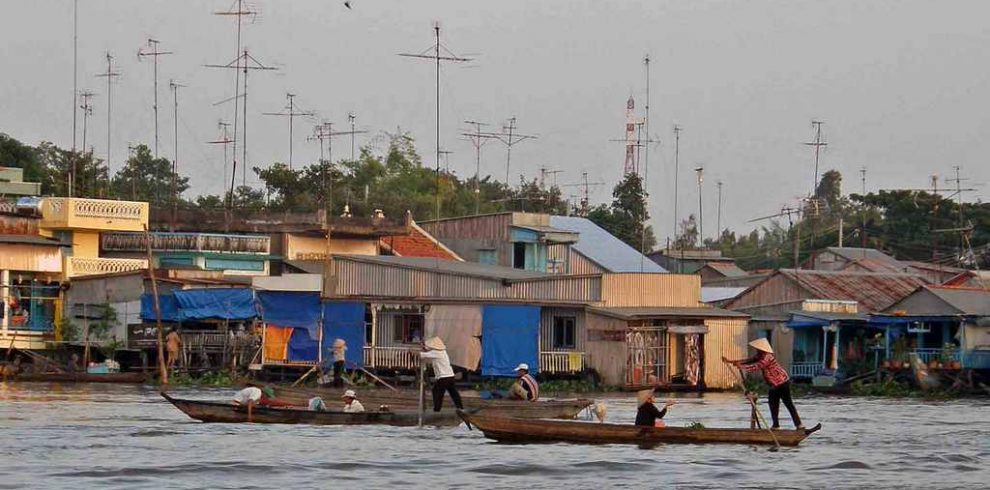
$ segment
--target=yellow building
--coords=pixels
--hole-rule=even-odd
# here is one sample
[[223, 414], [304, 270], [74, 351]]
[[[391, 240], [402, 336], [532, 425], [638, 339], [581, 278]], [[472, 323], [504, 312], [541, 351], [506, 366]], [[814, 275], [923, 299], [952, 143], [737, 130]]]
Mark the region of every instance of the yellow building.
[[100, 233], [105, 232], [130, 231], [142, 231], [148, 226], [149, 204], [144, 202], [75, 198], [43, 198], [41, 206], [42, 218], [39, 226], [41, 235], [57, 238], [67, 243], [71, 243], [71, 250], [66, 252], [62, 269], [64, 279], [86, 275], [133, 271], [147, 268], [147, 261], [142, 259], [128, 259], [100, 257]]

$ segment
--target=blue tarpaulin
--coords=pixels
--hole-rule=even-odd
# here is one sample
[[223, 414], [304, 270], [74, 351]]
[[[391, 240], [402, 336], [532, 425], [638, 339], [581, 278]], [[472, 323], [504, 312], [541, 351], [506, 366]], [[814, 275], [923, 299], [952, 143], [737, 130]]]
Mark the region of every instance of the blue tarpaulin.
[[821, 327], [829, 325], [830, 322], [823, 320], [794, 320], [786, 322], [786, 326], [790, 328], [802, 328]]
[[287, 352], [287, 361], [317, 361], [319, 354], [319, 341], [312, 338], [306, 329], [294, 327], [288, 343]]
[[310, 339], [319, 340], [320, 312], [320, 300], [319, 293], [274, 291], [258, 291], [257, 296], [260, 314], [264, 322], [283, 327], [292, 327], [296, 329], [304, 329], [308, 331]]
[[540, 308], [533, 306], [499, 306], [485, 305], [482, 310], [482, 353], [481, 366], [483, 375], [492, 376], [515, 376], [514, 368], [521, 363], [529, 364], [531, 374], [538, 372], [538, 355]]
[[357, 302], [326, 302], [324, 306], [323, 333], [323, 355], [326, 362], [332, 362], [332, 345], [335, 339], [340, 338], [346, 342], [348, 348], [346, 358], [348, 365], [354, 365], [363, 366], [363, 350], [365, 338], [365, 304]]
[[[178, 322], [182, 321], [181, 315], [178, 304], [175, 297], [171, 294], [159, 295], [159, 306], [161, 314], [161, 320], [165, 322]], [[156, 316], [152, 294], [146, 293], [141, 295], [141, 316], [142, 320], [152, 322], [156, 321]]]
[[183, 320], [221, 319], [238, 320], [253, 318], [257, 316], [253, 291], [248, 288], [215, 288], [213, 289], [201, 289], [179, 290], [173, 293], [179, 306], [181, 316]]

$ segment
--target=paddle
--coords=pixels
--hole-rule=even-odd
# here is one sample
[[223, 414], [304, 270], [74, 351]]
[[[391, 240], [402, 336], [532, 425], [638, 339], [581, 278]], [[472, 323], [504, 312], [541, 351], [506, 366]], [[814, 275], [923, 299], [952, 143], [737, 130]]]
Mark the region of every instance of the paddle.
[[[764, 427], [769, 433], [775, 445], [769, 449], [772, 452], [779, 451], [781, 446], [772, 429], [765, 419], [753, 400], [752, 397], [744, 395]], [[741, 385], [746, 391], [745, 384], [745, 379], [742, 373], [742, 370], [736, 366], [736, 370], [732, 370], [738, 377]]]

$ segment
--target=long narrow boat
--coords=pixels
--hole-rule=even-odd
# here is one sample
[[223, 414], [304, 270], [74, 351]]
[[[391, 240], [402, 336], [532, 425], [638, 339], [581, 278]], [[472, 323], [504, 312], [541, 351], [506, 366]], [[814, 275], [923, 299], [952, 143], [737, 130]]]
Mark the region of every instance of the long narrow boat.
[[[774, 445], [773, 438], [766, 429], [648, 427], [588, 422], [553, 420], [530, 420], [508, 417], [497, 417], [458, 411], [458, 415], [471, 427], [477, 427], [487, 438], [502, 442], [525, 443], [563, 442], [589, 444], [635, 444], [645, 446], [672, 443], [725, 443]], [[796, 446], [807, 437], [821, 428], [820, 424], [814, 428], [805, 430], [780, 430], [773, 432], [781, 446]]]
[[49, 382], [72, 383], [131, 383], [136, 384], [145, 382], [147, 378], [145, 374], [141, 372], [126, 372], [122, 373], [91, 374], [89, 373], [42, 373], [20, 374], [10, 378], [15, 381], [30, 382]]
[[[373, 425], [414, 426], [418, 424], [418, 413], [406, 410], [390, 411], [369, 411], [358, 413], [347, 413], [340, 411], [314, 411], [302, 408], [253, 407], [250, 418], [246, 407], [234, 405], [228, 402], [215, 402], [173, 398], [166, 393], [162, 392], [163, 397], [181, 411], [190, 417], [203, 422], [222, 423], [306, 424], [313, 425]], [[455, 426], [461, 424], [456, 414], [452, 414], [425, 412], [423, 424], [433, 426]]]
[[[465, 409], [494, 416], [508, 416], [529, 419], [555, 418], [560, 419], [573, 419], [585, 408], [593, 404], [592, 399], [545, 400], [533, 402], [514, 400], [487, 400], [476, 397], [461, 395]], [[367, 407], [377, 407], [385, 405], [393, 409], [406, 409], [413, 410], [418, 407], [417, 393], [406, 391], [367, 390], [358, 392], [360, 401]], [[305, 406], [310, 398], [318, 396], [327, 401], [338, 399], [342, 391], [338, 390], [297, 388], [282, 386], [272, 386], [276, 398], [294, 405]], [[440, 413], [449, 413], [456, 416], [451, 402], [448, 397], [444, 402], [445, 409]], [[426, 402], [428, 408], [432, 401], [428, 394]]]

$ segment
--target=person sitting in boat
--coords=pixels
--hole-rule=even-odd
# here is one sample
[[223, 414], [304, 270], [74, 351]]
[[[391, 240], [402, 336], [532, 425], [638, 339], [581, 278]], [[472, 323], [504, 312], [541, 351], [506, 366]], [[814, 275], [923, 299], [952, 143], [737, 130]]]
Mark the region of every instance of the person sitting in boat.
[[666, 415], [668, 408], [675, 404], [673, 401], [668, 400], [665, 404], [663, 409], [658, 409], [655, 404], [655, 398], [653, 389], [640, 390], [637, 394], [638, 406], [637, 415], [635, 421], [635, 426], [660, 427], [664, 427], [663, 423], [661, 419]]
[[318, 411], [320, 412], [327, 411], [327, 408], [322, 398], [318, 396], [314, 396], [308, 400], [307, 406], [309, 411]]
[[772, 429], [779, 429], [779, 408], [782, 401], [789, 412], [796, 429], [803, 431], [804, 427], [792, 399], [790, 389], [790, 378], [786, 371], [775, 358], [771, 345], [764, 337], [748, 343], [757, 351], [756, 355], [748, 359], [740, 360], [730, 360], [724, 357], [721, 359], [747, 372], [762, 371], [763, 378], [770, 386], [768, 398], [772, 422]]
[[454, 374], [445, 345], [440, 337], [432, 337], [424, 342], [424, 351], [420, 353], [421, 359], [429, 362], [432, 366], [436, 379], [432, 388], [433, 412], [440, 412], [442, 408], [444, 392], [449, 394], [455, 406], [459, 409], [463, 409], [461, 398], [456, 388]]
[[366, 411], [361, 403], [357, 398], [355, 390], [346, 390], [342, 396], [345, 404], [343, 411], [346, 413], [358, 413]]
[[509, 391], [509, 398], [516, 400], [525, 400], [535, 402], [539, 397], [539, 386], [536, 380], [529, 373], [529, 366], [525, 363], [521, 363], [514, 370], [518, 379], [511, 387]]

